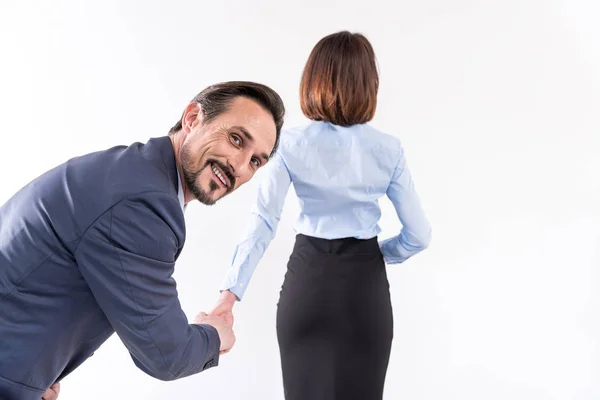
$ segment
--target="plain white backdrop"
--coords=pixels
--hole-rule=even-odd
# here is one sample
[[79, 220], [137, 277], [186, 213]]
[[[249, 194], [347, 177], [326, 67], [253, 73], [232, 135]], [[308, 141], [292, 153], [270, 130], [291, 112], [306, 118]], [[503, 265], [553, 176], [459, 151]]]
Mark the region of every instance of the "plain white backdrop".
[[[600, 398], [600, 38], [600, 6], [596, 0], [481, 0], [359, 1], [307, 0], [302, 2], [157, 0], [135, 1], [0, 1], [0, 205], [34, 177], [76, 155], [164, 135], [180, 116], [188, 101], [207, 85], [224, 80], [253, 80], [270, 85], [282, 95], [288, 109], [286, 125], [305, 123], [298, 104], [298, 80], [310, 50], [322, 36], [343, 29], [362, 32], [372, 41], [380, 66], [380, 97], [373, 125], [402, 139], [420, 197], [433, 227], [432, 247], [404, 264], [388, 267], [395, 318], [395, 336], [385, 391], [385, 400], [596, 400]], [[219, 367], [176, 382], [157, 382], [136, 369], [116, 334], [62, 384], [61, 400], [140, 399], [283, 399], [275, 325], [276, 303], [295, 235], [292, 230], [296, 210], [291, 193], [276, 237], [257, 270], [243, 302], [235, 306], [237, 343], [231, 353], [221, 358]], [[189, 317], [212, 306], [254, 196], [259, 176], [213, 208], [192, 203], [186, 211], [188, 237], [175, 274], [182, 304]], [[382, 238], [396, 234], [400, 226], [390, 203], [383, 201]]]

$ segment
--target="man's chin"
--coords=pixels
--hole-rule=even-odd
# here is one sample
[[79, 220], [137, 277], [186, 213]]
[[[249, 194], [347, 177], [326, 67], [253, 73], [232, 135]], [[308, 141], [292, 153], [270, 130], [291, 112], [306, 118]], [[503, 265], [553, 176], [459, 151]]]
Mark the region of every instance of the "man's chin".
[[197, 200], [202, 204], [207, 206], [211, 206], [215, 204], [217, 200], [214, 200], [210, 198], [196, 196], [196, 200]]
[[213, 205], [227, 195], [230, 192], [220, 193], [211, 192], [213, 193], [208, 193], [205, 191], [196, 191], [195, 194], [196, 199], [200, 202], [205, 205], [209, 205], [209, 206]]

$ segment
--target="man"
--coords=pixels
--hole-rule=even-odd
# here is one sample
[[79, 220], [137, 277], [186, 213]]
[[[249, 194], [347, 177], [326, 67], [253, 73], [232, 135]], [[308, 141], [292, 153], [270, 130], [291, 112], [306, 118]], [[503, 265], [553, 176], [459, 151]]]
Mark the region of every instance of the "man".
[[135, 365], [148, 374], [162, 380], [178, 379], [218, 365], [219, 354], [228, 351], [235, 341], [231, 323], [221, 318], [200, 313], [190, 325], [181, 308], [172, 274], [175, 262], [183, 247], [185, 239], [184, 206], [194, 199], [210, 205], [248, 181], [276, 149], [283, 120], [284, 106], [278, 94], [266, 86], [249, 82], [229, 82], [211, 86], [200, 93], [186, 108], [181, 119], [166, 136], [75, 158], [47, 172], [23, 188], [0, 208], [0, 400], [55, 400], [60, 389], [58, 382], [80, 365], [115, 331], [130, 353]]

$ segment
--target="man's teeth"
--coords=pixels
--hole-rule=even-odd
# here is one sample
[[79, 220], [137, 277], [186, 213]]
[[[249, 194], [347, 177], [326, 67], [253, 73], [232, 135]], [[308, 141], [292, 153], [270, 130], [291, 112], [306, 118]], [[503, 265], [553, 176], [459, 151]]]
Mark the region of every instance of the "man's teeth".
[[219, 170], [214, 166], [213, 165], [212, 169], [216, 176], [220, 179], [223, 184], [223, 185], [227, 186], [226, 180], [224, 178]]

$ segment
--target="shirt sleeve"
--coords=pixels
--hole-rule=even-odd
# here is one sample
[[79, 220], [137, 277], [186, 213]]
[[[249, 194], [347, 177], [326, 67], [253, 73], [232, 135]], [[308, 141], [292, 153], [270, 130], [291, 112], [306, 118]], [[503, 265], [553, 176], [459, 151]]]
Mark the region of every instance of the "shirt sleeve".
[[173, 275], [176, 255], [181, 247], [176, 231], [181, 229], [181, 212], [176, 199], [164, 193], [152, 192], [123, 200], [105, 213], [87, 230], [76, 250], [75, 256], [82, 275], [107, 318], [130, 353], [135, 364], [146, 373], [161, 380], [174, 380], [197, 373], [211, 367], [218, 365], [220, 341], [216, 328], [208, 325], [189, 324], [179, 302]]
[[402, 147], [400, 147], [399, 153], [399, 158], [386, 194], [391, 201], [395, 209], [402, 226], [400, 233], [395, 236], [380, 242], [380, 247], [384, 257], [385, 262], [389, 264], [396, 264], [401, 263], [428, 247], [431, 239], [431, 227], [422, 208], [419, 198], [415, 190], [409, 169], [408, 168]]
[[242, 299], [252, 276], [257, 265], [275, 235], [287, 193], [291, 184], [291, 178], [282, 156], [277, 152], [265, 167], [265, 176], [259, 185], [256, 203], [253, 205], [250, 217], [245, 230], [235, 249], [232, 263], [221, 286], [221, 290], [229, 290], [237, 296], [238, 300]]

